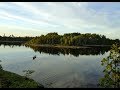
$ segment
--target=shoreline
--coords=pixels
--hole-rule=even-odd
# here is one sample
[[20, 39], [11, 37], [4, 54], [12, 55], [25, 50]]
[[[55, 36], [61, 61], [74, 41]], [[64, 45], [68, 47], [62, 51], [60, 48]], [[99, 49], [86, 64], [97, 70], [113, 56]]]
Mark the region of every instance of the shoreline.
[[24, 76], [19, 75], [15, 73], [4, 70], [1, 70], [0, 68], [0, 77], [1, 75], [0, 80], [0, 88], [43, 88], [45, 87], [34, 80], [26, 77]]
[[[31, 44], [26, 46], [30, 46], [41, 47], [48, 47], [61, 48], [71, 48], [75, 49], [84, 48], [90, 48], [92, 47], [79, 46], [68, 46], [56, 45], [45, 45], [33, 44]], [[26, 44], [25, 43], [25, 45], [26, 45]]]
[[90, 45], [78, 46], [69, 46], [57, 45], [46, 45], [34, 44], [23, 44], [29, 46], [44, 47], [49, 47], [62, 48], [70, 48], [77, 49], [82, 48], [86, 48], [99, 47], [107, 47], [112, 45]]

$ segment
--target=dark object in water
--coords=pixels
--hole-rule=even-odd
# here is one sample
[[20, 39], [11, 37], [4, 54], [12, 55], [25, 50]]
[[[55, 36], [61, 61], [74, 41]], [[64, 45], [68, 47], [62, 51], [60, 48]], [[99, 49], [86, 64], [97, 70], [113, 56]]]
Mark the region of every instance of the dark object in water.
[[33, 61], [36, 57], [36, 54], [33, 58]]

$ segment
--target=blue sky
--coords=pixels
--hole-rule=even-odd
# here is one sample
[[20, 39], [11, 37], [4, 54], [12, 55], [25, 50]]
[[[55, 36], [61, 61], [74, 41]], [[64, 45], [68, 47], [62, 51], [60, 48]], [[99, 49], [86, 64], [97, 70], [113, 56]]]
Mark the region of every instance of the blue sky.
[[2, 35], [5, 33], [6, 35], [10, 35], [13, 34], [17, 36], [38, 36], [42, 34], [46, 34], [50, 32], [57, 32], [60, 34], [75, 32], [86, 33], [94, 33], [106, 35], [106, 37], [113, 39], [117, 39], [116, 38], [120, 39], [120, 3], [118, 2], [0, 2], [0, 35]]

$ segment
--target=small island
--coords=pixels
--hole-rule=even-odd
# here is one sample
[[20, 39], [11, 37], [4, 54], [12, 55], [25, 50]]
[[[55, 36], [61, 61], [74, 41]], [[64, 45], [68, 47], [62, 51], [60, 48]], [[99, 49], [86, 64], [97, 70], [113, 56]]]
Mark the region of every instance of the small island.
[[33, 38], [32, 39], [27, 41], [24, 45], [29, 46], [35, 46], [46, 47], [50, 47], [65, 48], [84, 48], [99, 47], [97, 46], [101, 47], [110, 46], [115, 43], [120, 43], [120, 40], [118, 39], [113, 40], [113, 39], [106, 38], [106, 36], [97, 34], [85, 33], [86, 34], [79, 33], [73, 32], [75, 33], [65, 33], [64, 35], [60, 35], [56, 32], [53, 32], [49, 33], [45, 35], [37, 36]]

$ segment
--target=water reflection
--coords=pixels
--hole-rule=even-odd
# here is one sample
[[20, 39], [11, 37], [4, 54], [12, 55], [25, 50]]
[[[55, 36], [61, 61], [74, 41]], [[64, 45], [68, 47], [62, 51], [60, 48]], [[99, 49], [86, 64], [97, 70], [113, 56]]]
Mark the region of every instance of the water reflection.
[[2, 60], [0, 60], [0, 70], [4, 70], [3, 69], [1, 64]]
[[87, 48], [74, 49], [68, 48], [64, 48], [50, 47], [46, 47], [34, 46], [30, 46], [30, 48], [31, 48], [36, 52], [43, 53], [41, 52], [54, 55], [61, 55], [59, 54], [68, 55], [70, 54], [76, 57], [78, 57], [80, 55], [98, 55], [102, 54], [102, 55], [106, 53], [104, 52], [108, 52], [110, 49], [110, 47], [101, 47]]
[[22, 71], [26, 74], [23, 75], [27, 78], [30, 78], [31, 75], [33, 75], [31, 74], [35, 72], [35, 70], [24, 70]]
[[[97, 87], [96, 84], [98, 83], [98, 79], [104, 75], [100, 72], [102, 72], [102, 69], [100, 63], [101, 59], [105, 56], [107, 51], [111, 48], [107, 47], [100, 47], [90, 48], [84, 49], [86, 48], [76, 49], [67, 49], [63, 48], [41, 47], [32, 47], [28, 49], [29, 48], [23, 47], [16, 47], [14, 44], [14, 48], [8, 49], [11, 47], [5, 48], [2, 47], [1, 53], [1, 57], [4, 58], [5, 56], [4, 63], [2, 65], [4, 69], [9, 71], [14, 72], [18, 74], [23, 75], [23, 74], [28, 77], [30, 76], [31, 78], [44, 85], [47, 87], [57, 87], [55, 88], [62, 87]], [[35, 72], [31, 74], [30, 73], [32, 72], [27, 70], [34, 70]], [[37, 58], [33, 60], [33, 57], [36, 56]], [[103, 56], [102, 54], [106, 53]], [[48, 55], [48, 54], [52, 54], [53, 55]], [[24, 73], [23, 70], [26, 70]], [[37, 53], [33, 52], [36, 51]], [[38, 54], [41, 53], [43, 54]], [[4, 50], [4, 54], [3, 52]]]

